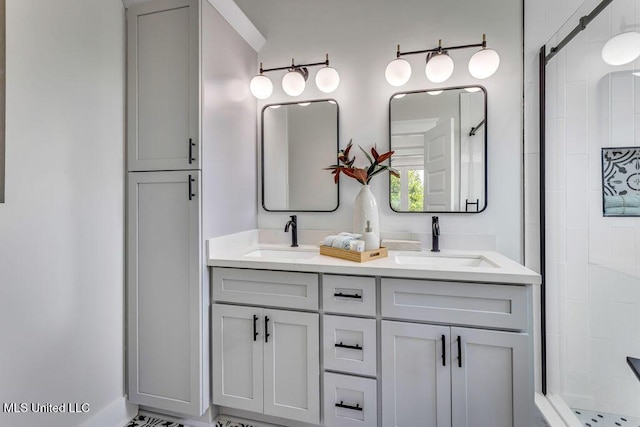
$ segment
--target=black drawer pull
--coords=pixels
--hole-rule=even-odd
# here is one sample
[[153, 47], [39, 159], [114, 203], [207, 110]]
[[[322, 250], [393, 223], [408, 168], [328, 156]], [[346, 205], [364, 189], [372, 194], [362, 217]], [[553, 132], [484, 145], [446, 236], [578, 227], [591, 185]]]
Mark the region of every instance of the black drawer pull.
[[445, 366], [446, 366], [446, 357], [445, 340], [445, 336], [444, 333], [441, 337], [442, 345], [442, 365]]
[[352, 298], [357, 299], [362, 299], [362, 296], [358, 294], [344, 294], [341, 292], [337, 293], [334, 293], [334, 297]]
[[459, 335], [457, 338], [458, 356], [458, 367], [462, 367], [462, 347], [461, 338]]
[[188, 176], [188, 186], [189, 196], [189, 200], [192, 200], [195, 195], [193, 192], [192, 184], [195, 182], [195, 179], [191, 177], [193, 176], [190, 173]]
[[352, 349], [359, 350], [363, 350], [363, 347], [359, 346], [359, 344], [354, 345], [356, 346], [342, 344], [344, 343], [342, 342], [335, 344], [335, 347], [342, 348]]
[[189, 138], [189, 164], [193, 164], [191, 163], [196, 160], [193, 157], [193, 146], [194, 148], [196, 144], [192, 142], [192, 138]]
[[253, 329], [254, 339], [252, 340], [256, 341], [258, 336], [257, 327], [258, 316], [257, 315], [253, 315]]
[[361, 411], [363, 411], [363, 407], [360, 407], [359, 403], [354, 406], [346, 404], [341, 400], [340, 403], [336, 403], [335, 406], [337, 407], [354, 410]]
[[265, 342], [268, 343], [268, 339], [270, 335], [268, 332], [268, 327], [269, 317], [267, 316], [265, 316]]

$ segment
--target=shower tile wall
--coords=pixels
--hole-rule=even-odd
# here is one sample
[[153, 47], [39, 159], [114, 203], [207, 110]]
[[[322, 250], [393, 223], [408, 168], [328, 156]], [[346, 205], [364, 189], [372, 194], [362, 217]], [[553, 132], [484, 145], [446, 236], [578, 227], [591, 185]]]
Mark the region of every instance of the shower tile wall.
[[[640, 21], [640, 0], [615, 0], [595, 21], [552, 60], [547, 67], [546, 143], [547, 263], [548, 392], [561, 394], [569, 406], [640, 417], [640, 384], [626, 364], [626, 356], [640, 357], [640, 218], [606, 218], [602, 217], [601, 168], [601, 147], [640, 145], [640, 77], [635, 77], [630, 73], [639, 69], [640, 61], [626, 66], [612, 67], [603, 62], [600, 55], [601, 48], [611, 36], [634, 28], [637, 32]], [[578, 22], [578, 17], [592, 10], [597, 1], [586, 1], [584, 6], [559, 33], [561, 38]], [[555, 45], [559, 39], [553, 39], [547, 46]]]

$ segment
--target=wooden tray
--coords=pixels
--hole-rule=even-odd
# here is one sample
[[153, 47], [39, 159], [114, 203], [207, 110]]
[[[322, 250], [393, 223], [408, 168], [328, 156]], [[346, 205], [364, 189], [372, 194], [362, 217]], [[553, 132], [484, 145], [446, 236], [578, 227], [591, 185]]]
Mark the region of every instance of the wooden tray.
[[357, 262], [367, 262], [376, 259], [383, 258], [388, 256], [387, 248], [383, 247], [374, 250], [361, 252], [339, 249], [328, 246], [320, 245], [320, 254], [323, 255], [330, 256], [347, 260]]

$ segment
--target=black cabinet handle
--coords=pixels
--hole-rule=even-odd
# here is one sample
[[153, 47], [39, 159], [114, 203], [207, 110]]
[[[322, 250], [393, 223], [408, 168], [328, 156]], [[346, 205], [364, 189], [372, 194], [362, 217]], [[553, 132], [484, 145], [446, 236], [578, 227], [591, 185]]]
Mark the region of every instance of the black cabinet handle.
[[442, 365], [445, 366], [446, 366], [446, 357], [445, 340], [445, 336], [444, 333], [441, 337], [442, 347]]
[[459, 335], [457, 338], [458, 356], [458, 367], [462, 367], [462, 349], [461, 338]]
[[189, 174], [188, 179], [189, 200], [192, 200], [195, 195], [193, 192], [192, 183], [196, 181], [195, 180], [192, 176], [193, 175]]
[[193, 164], [191, 163], [196, 159], [194, 158], [193, 157], [193, 146], [194, 148], [196, 144], [192, 142], [192, 138], [189, 138], [189, 164]]
[[362, 296], [358, 294], [344, 294], [341, 292], [337, 293], [334, 293], [334, 297], [355, 298], [353, 299], [362, 299]]
[[269, 317], [267, 316], [265, 316], [265, 342], [268, 343], [268, 337], [271, 335], [268, 332], [268, 327]]
[[258, 336], [257, 327], [258, 316], [257, 315], [253, 315], [253, 329], [254, 339], [252, 340], [256, 341]]
[[359, 344], [354, 345], [356, 346], [342, 344], [344, 343], [342, 342], [334, 344], [336, 345], [334, 346], [338, 348], [343, 348], [359, 350], [363, 350], [363, 347], [359, 346]]
[[336, 403], [335, 406], [337, 407], [354, 410], [361, 411], [363, 411], [363, 407], [362, 407], [358, 404], [357, 404], [354, 406], [346, 404], [341, 400], [340, 403]]

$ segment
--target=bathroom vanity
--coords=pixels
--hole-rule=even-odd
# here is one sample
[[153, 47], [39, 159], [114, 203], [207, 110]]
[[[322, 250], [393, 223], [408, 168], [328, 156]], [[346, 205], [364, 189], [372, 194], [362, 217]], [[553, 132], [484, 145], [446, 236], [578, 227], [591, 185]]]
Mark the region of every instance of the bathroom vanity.
[[209, 240], [208, 264], [211, 268], [212, 325], [211, 330], [212, 378], [212, 402], [222, 413], [291, 426], [486, 426], [530, 426], [534, 399], [532, 325], [532, 286], [540, 284], [540, 276], [495, 252], [444, 251], [440, 253], [389, 251], [389, 257], [361, 264], [319, 255], [317, 247], [303, 246], [295, 249], [282, 245], [259, 244], [256, 231]]

